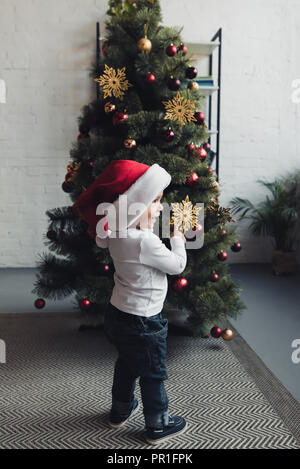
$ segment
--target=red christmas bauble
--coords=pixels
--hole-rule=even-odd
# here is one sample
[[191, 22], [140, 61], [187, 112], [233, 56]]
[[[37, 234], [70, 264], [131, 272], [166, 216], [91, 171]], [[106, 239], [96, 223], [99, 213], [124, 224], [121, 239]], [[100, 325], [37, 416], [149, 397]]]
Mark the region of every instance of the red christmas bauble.
[[225, 261], [227, 258], [227, 253], [225, 251], [221, 251], [218, 255], [218, 259], [222, 261]]
[[168, 81], [168, 88], [173, 91], [177, 91], [180, 87], [181, 85], [181, 81], [179, 79], [175, 78], [170, 78]]
[[201, 112], [200, 111], [196, 111], [194, 114], [194, 116], [196, 119], [197, 120], [193, 122], [197, 125], [202, 125], [205, 119], [205, 115]]
[[177, 53], [180, 52], [182, 53], [182, 56], [185, 56], [187, 52], [188, 49], [186, 45], [185, 44], [181, 44], [177, 50]]
[[37, 298], [34, 303], [35, 307], [39, 309], [43, 308], [45, 305], [45, 300], [41, 298]]
[[114, 113], [113, 118], [113, 125], [118, 125], [122, 124], [128, 119], [128, 115], [122, 112], [118, 112], [118, 111]]
[[187, 78], [192, 79], [196, 77], [198, 72], [196, 68], [191, 66], [186, 69], [186, 73], [185, 73]]
[[145, 82], [148, 84], [154, 83], [156, 80], [156, 78], [154, 74], [150, 72], [148, 72], [145, 76]]
[[237, 242], [235, 243], [231, 246], [231, 250], [234, 252], [239, 252], [241, 249], [241, 244]]
[[79, 305], [81, 309], [86, 310], [90, 307], [91, 302], [87, 299], [85, 298], [81, 298], [79, 301]]
[[204, 161], [207, 155], [207, 153], [205, 149], [201, 147], [199, 153], [199, 157], [201, 161]]
[[208, 170], [211, 175], [213, 174], [213, 169], [210, 167]]
[[188, 283], [187, 279], [183, 278], [185, 277], [181, 277], [177, 279], [172, 283], [172, 287], [176, 292], [180, 293], [187, 287]]
[[219, 279], [219, 275], [217, 273], [213, 273], [210, 280], [213, 282], [215, 282]]
[[195, 172], [193, 172], [187, 180], [187, 184], [189, 185], [193, 185], [194, 183], [198, 182], [199, 177], [197, 173]]
[[165, 132], [164, 137], [166, 141], [170, 141], [174, 139], [175, 135], [172, 129], [169, 129]]
[[211, 329], [210, 333], [213, 338], [218, 338], [220, 337], [222, 333], [222, 329], [216, 326]]
[[193, 144], [192, 142], [186, 146], [186, 148], [189, 152], [193, 152], [195, 148], [194, 142]]
[[69, 193], [73, 191], [75, 186], [73, 183], [74, 182], [69, 181], [69, 182], [64, 181], [62, 184], [62, 188], [64, 192]]
[[108, 231], [108, 222], [106, 222], [104, 226], [105, 231]]
[[208, 143], [210, 142], [205, 142], [203, 145], [203, 147], [207, 152], [210, 151], [211, 147], [212, 146]]
[[195, 155], [202, 161], [204, 161], [207, 155], [207, 152], [203, 149], [205, 148], [199, 147], [198, 146], [195, 150]]
[[169, 56], [175, 56], [177, 52], [177, 49], [175, 45], [171, 44], [166, 48], [166, 54]]

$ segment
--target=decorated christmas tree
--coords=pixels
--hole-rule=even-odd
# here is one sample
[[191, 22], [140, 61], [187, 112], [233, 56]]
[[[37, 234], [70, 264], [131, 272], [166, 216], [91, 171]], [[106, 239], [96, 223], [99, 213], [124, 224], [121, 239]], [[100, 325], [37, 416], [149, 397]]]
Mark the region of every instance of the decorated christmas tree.
[[[213, 327], [212, 335], [219, 337], [228, 317], [236, 317], [245, 306], [239, 297], [241, 288], [231, 279], [226, 262], [228, 248], [237, 253], [241, 248], [235, 232], [236, 227], [228, 209], [219, 205], [219, 186], [212, 168], [208, 129], [201, 107], [204, 98], [196, 82], [197, 70], [193, 64], [181, 36], [182, 27], [163, 27], [159, 0], [110, 0], [107, 15], [105, 38], [100, 58], [91, 67], [90, 75], [99, 88], [99, 97], [82, 108], [78, 121], [80, 133], [70, 152], [70, 160], [62, 189], [70, 194], [71, 206], [48, 210], [49, 224], [46, 244], [51, 252], [42, 254], [38, 263], [39, 271], [33, 292], [39, 297], [35, 302], [36, 308], [43, 308], [46, 298], [58, 300], [75, 292], [75, 307], [82, 311], [83, 326], [100, 326], [114, 286], [114, 266], [108, 249], [100, 249], [89, 235], [87, 223], [72, 211], [74, 202], [98, 176], [111, 160], [118, 159], [134, 160], [149, 165], [157, 163], [171, 174], [173, 182], [165, 189], [163, 201], [174, 207], [173, 222], [178, 214], [178, 205], [184, 209], [202, 202], [204, 208], [202, 225], [194, 217], [191, 226], [195, 233], [202, 231], [204, 243], [200, 249], [187, 250], [188, 259], [185, 271], [179, 276], [168, 276], [169, 286], [164, 311], [172, 324], [172, 317], [178, 317], [185, 312], [184, 327], [195, 336], [207, 336]], [[183, 232], [187, 228], [183, 216], [181, 226]], [[230, 332], [222, 337], [230, 340]], [[169, 248], [169, 239], [162, 239]]]

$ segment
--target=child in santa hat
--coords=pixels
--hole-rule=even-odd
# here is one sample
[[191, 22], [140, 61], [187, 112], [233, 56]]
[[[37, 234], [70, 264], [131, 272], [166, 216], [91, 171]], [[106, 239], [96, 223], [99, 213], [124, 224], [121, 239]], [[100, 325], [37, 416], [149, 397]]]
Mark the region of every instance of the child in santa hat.
[[182, 273], [187, 261], [184, 236], [176, 227], [170, 238], [171, 250], [167, 248], [153, 231], [153, 226], [163, 207], [160, 202], [163, 195], [163, 190], [171, 183], [171, 176], [167, 171], [156, 163], [151, 166], [130, 160], [113, 160], [73, 205], [73, 211], [89, 224], [89, 234], [101, 248], [108, 248], [115, 267], [114, 286], [104, 321], [104, 330], [107, 338], [118, 349], [118, 358], [115, 364], [112, 392], [112, 405], [110, 413], [109, 425], [114, 428], [122, 426], [133, 413], [137, 411], [139, 404], [134, 395], [136, 378], [140, 377], [140, 384], [146, 431], [146, 441], [151, 444], [156, 444], [184, 431], [188, 427], [183, 417], [169, 415], [168, 406], [169, 402], [164, 385], [164, 380], [168, 379], [166, 364], [168, 321], [161, 313], [168, 288], [167, 274], [174, 275]]

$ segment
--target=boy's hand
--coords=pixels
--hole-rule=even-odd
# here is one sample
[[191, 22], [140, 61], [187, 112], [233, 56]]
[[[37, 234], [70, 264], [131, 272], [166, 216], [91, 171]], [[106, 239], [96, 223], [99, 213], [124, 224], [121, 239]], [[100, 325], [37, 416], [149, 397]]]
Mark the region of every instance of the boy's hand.
[[186, 244], [186, 239], [182, 232], [180, 230], [179, 232], [178, 226], [174, 224], [174, 230], [170, 237], [170, 239], [175, 236], [177, 236], [181, 237], [184, 241]]

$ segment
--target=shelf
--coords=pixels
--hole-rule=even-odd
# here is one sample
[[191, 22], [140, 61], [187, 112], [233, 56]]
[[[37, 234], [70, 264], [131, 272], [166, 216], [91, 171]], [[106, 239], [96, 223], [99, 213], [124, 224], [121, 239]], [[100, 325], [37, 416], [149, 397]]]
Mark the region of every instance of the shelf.
[[[185, 43], [188, 49], [188, 53], [192, 53], [198, 55], [210, 55], [213, 51], [214, 49], [220, 45], [220, 41], [209, 41], [211, 42], [189, 43]], [[107, 39], [105, 36], [100, 36], [100, 41], [103, 41]]]
[[[220, 45], [220, 41], [209, 41], [211, 42], [195, 43], [185, 43], [188, 49], [187, 53], [190, 53], [196, 56], [203, 56], [210, 55], [213, 51], [214, 49]], [[107, 38], [104, 36], [100, 36], [99, 40], [104, 42]]]
[[220, 45], [220, 41], [209, 41], [211, 42], [195, 43], [185, 43], [188, 49], [187, 54], [191, 53], [194, 57], [201, 56], [206, 56], [212, 54], [213, 50]]
[[[202, 86], [200, 84], [198, 89], [201, 93], [203, 95], [208, 96], [206, 95], [211, 95], [213, 92], [218, 90], [220, 88], [217, 86]], [[195, 81], [197, 80], [196, 78]]]

